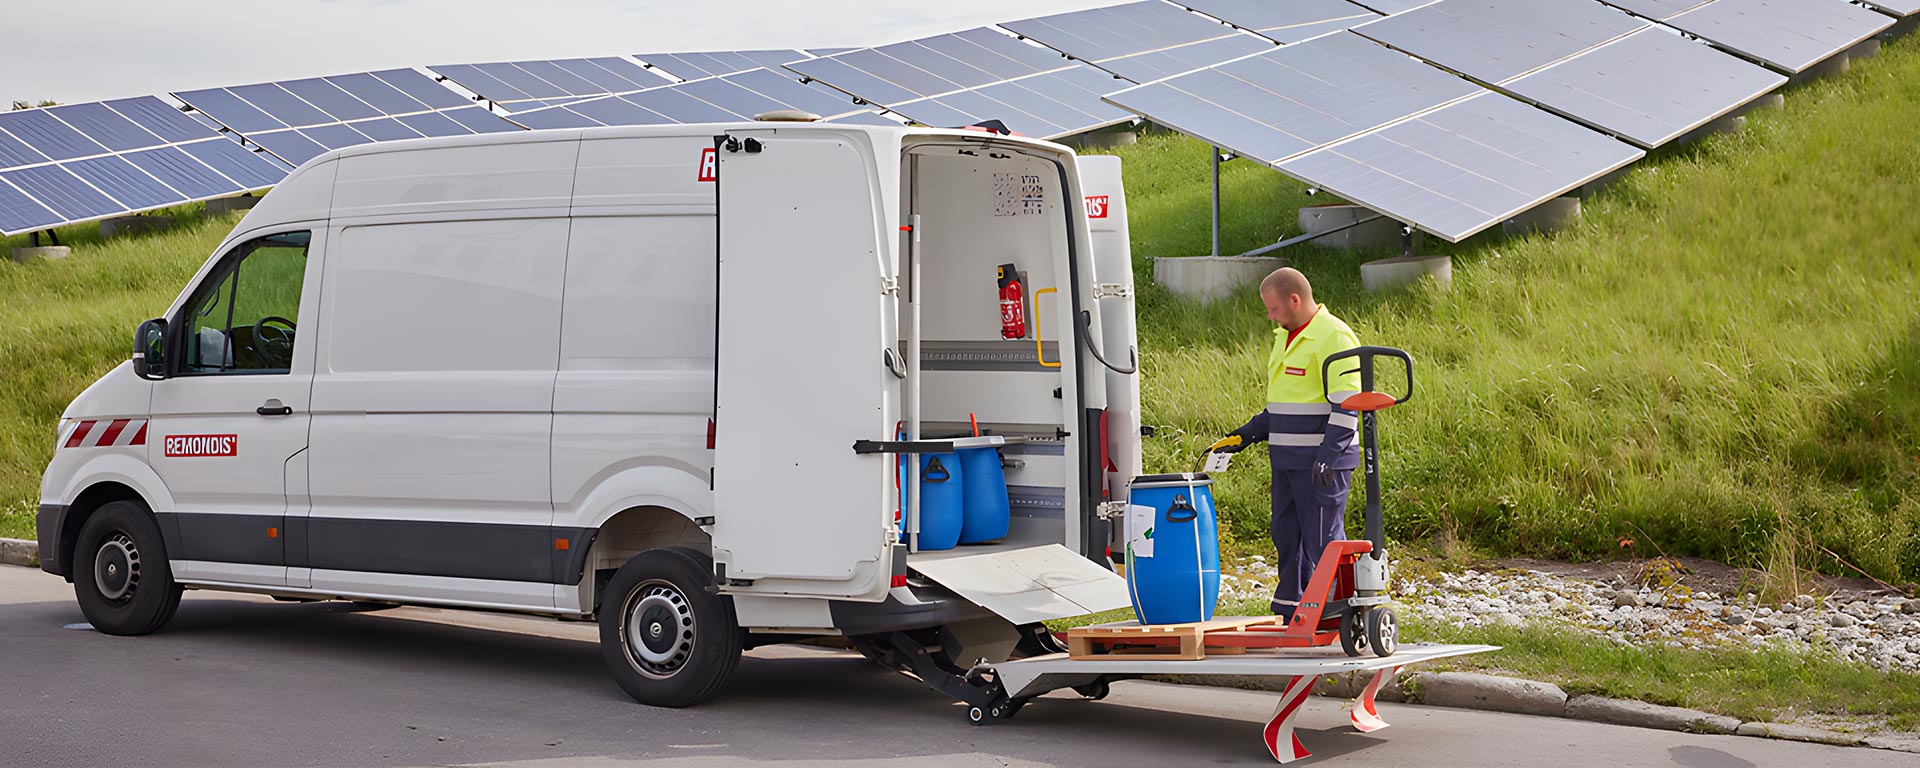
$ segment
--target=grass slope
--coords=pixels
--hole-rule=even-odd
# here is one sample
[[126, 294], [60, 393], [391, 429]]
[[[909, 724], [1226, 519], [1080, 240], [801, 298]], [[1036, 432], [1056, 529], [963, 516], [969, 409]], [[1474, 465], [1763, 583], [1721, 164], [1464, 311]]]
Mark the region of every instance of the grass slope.
[[[1791, 92], [1786, 107], [1753, 115], [1746, 130], [1660, 155], [1587, 203], [1581, 223], [1556, 235], [1519, 239], [1487, 237], [1449, 249], [1455, 259], [1452, 291], [1425, 286], [1382, 296], [1360, 292], [1358, 264], [1381, 255], [1305, 250], [1289, 254], [1318, 286], [1318, 298], [1354, 326], [1365, 342], [1408, 348], [1420, 361], [1418, 399], [1381, 420], [1389, 533], [1399, 539], [1465, 540], [1482, 552], [1582, 559], [1607, 556], [1634, 539], [1634, 552], [1696, 555], [1788, 572], [1792, 563], [1845, 573], [1836, 556], [1887, 580], [1920, 580], [1920, 267], [1920, 152], [1920, 52], [1910, 37], [1844, 76]], [[1252, 291], [1202, 307], [1148, 286], [1141, 295], [1146, 420], [1160, 429], [1148, 446], [1149, 470], [1184, 468], [1208, 442], [1260, 408], [1270, 328]], [[1156, 136], [1124, 151], [1135, 250], [1144, 284], [1148, 257], [1206, 254], [1206, 147], [1177, 136]], [[1239, 252], [1291, 232], [1282, 219], [1302, 198], [1300, 185], [1254, 166], [1227, 175], [1225, 253]], [[1264, 546], [1267, 511], [1265, 462], [1243, 457], [1216, 493], [1242, 546]]]
[[[1809, 564], [1840, 571], [1835, 554], [1885, 579], [1920, 580], [1920, 263], [1920, 222], [1907, 209], [1920, 195], [1920, 56], [1908, 38], [1844, 76], [1792, 92], [1786, 109], [1755, 115], [1746, 132], [1707, 140], [1651, 160], [1617, 186], [1586, 202], [1586, 217], [1577, 227], [1553, 236], [1428, 247], [1455, 255], [1455, 288], [1368, 295], [1359, 291], [1358, 265], [1379, 255], [1300, 249], [1289, 255], [1314, 278], [1321, 297], [1368, 341], [1411, 349], [1421, 359], [1419, 399], [1382, 420], [1390, 532], [1401, 540], [1467, 541], [1477, 552], [1586, 558], [1617, 553], [1624, 538], [1638, 549], [1705, 556], [1745, 565]], [[51, 452], [53, 423], [69, 398], [125, 356], [134, 324], [162, 309], [233, 222], [192, 222], [168, 234], [103, 242], [75, 227], [75, 256], [67, 261], [0, 265], [6, 325], [0, 332], [0, 536], [30, 536], [39, 474]], [[1201, 254], [1209, 250], [1205, 145], [1160, 134], [1117, 152], [1125, 159], [1141, 293], [1147, 420], [1160, 430], [1147, 444], [1150, 469], [1183, 468], [1206, 443], [1259, 408], [1270, 328], [1251, 292], [1203, 307], [1151, 287], [1146, 257]], [[1290, 213], [1308, 200], [1301, 185], [1241, 160], [1224, 169], [1223, 253], [1237, 253], [1295, 232]], [[1265, 546], [1265, 462], [1249, 454], [1217, 489], [1233, 537], [1245, 548]]]

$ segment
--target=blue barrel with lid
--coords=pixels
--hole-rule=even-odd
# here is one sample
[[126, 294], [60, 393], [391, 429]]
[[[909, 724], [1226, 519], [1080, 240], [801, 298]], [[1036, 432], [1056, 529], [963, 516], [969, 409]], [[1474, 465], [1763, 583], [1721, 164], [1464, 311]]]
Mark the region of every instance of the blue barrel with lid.
[[958, 453], [962, 469], [964, 512], [959, 544], [985, 543], [1007, 537], [1010, 525], [1010, 500], [1000, 454], [997, 447], [959, 448]]
[[1139, 476], [1129, 483], [1127, 522], [1127, 579], [1133, 607], [1141, 624], [1168, 624], [1204, 621], [1213, 618], [1220, 582], [1217, 516], [1210, 489], [1211, 481], [1204, 473]]
[[921, 460], [918, 550], [933, 551], [952, 549], [959, 543], [964, 519], [964, 464], [956, 453], [923, 454]]

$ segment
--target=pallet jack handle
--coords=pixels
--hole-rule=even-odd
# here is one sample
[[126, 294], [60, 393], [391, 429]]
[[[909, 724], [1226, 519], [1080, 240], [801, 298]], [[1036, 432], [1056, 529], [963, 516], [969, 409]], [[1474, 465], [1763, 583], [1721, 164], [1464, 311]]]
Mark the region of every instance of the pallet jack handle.
[[[1323, 363], [1323, 389], [1330, 404], [1345, 410], [1359, 411], [1360, 416], [1367, 499], [1365, 517], [1366, 539], [1373, 543], [1372, 557], [1383, 558], [1386, 552], [1380, 497], [1376, 412], [1404, 403], [1412, 398], [1414, 385], [1412, 357], [1405, 351], [1391, 347], [1361, 346], [1331, 355]], [[1406, 390], [1398, 397], [1375, 389], [1376, 376], [1374, 362], [1377, 357], [1396, 358], [1404, 362]], [[1357, 361], [1357, 367], [1340, 372], [1337, 376], [1342, 377], [1358, 372], [1362, 378], [1359, 392], [1335, 393], [1330, 388], [1334, 363], [1350, 359]], [[1341, 399], [1334, 400], [1336, 394], [1342, 395]]]

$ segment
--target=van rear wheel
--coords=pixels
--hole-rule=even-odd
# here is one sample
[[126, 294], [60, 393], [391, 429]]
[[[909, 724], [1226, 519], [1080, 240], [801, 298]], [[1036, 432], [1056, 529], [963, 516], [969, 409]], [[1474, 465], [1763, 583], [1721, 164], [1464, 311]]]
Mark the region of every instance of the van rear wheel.
[[111, 635], [145, 635], [159, 630], [169, 622], [179, 606], [183, 589], [172, 578], [169, 561], [158, 525], [146, 507], [138, 501], [122, 500], [107, 503], [95, 511], [83, 525], [74, 553], [72, 573], [76, 598], [85, 617], [96, 630]]
[[710, 558], [682, 547], [646, 551], [630, 559], [614, 574], [600, 602], [599, 623], [603, 658], [613, 678], [635, 701], [659, 707], [687, 707], [708, 699], [726, 685], [738, 663], [743, 643], [731, 599], [707, 591], [713, 581]]

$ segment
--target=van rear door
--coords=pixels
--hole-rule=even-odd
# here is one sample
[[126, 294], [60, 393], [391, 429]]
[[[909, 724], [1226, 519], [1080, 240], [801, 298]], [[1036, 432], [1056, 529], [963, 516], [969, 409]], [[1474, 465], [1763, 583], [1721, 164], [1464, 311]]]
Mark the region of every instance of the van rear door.
[[899, 379], [889, 372], [888, 338], [896, 338], [889, 220], [884, 216], [874, 154], [863, 132], [757, 129], [717, 137], [719, 289], [716, 374], [713, 551], [716, 568], [730, 592], [785, 594], [878, 601], [889, 587], [893, 489], [891, 456], [853, 452], [855, 440], [890, 440], [898, 420]]

